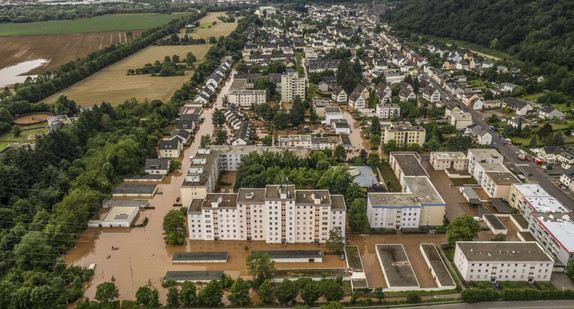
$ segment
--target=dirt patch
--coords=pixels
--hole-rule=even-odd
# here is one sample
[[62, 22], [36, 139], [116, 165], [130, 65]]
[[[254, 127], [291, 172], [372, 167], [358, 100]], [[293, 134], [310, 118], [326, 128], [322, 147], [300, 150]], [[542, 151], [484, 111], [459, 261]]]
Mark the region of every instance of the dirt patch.
[[13, 123], [20, 125], [26, 126], [27, 125], [31, 125], [41, 123], [47, 121], [47, 118], [51, 116], [51, 114], [47, 113], [36, 113], [32, 114], [20, 117], [14, 120], [13, 119]]
[[106, 68], [60, 92], [49, 97], [43, 102], [51, 103], [55, 101], [59, 95], [64, 94], [81, 106], [92, 106], [106, 101], [114, 105], [122, 104], [126, 99], [133, 98], [140, 100], [147, 99], [151, 100], [158, 99], [166, 102], [181, 85], [193, 75], [193, 71], [186, 71], [184, 76], [160, 77], [151, 77], [151, 75], [127, 75], [127, 70], [139, 68], [148, 63], [152, 63], [156, 60], [163, 61], [165, 56], [178, 55], [183, 60], [188, 52], [192, 52], [201, 61], [211, 46], [207, 45], [175, 46], [151, 46], [129, 57]]
[[[26, 61], [40, 59], [45, 59], [49, 61], [46, 64], [29, 72], [30, 75], [34, 75], [48, 71], [53, 71], [59, 66], [68, 62], [85, 56], [92, 52], [103, 48], [111, 44], [122, 42], [126, 42], [130, 39], [125, 32], [105, 32], [103, 33], [69, 34], [61, 35], [46, 35], [20, 36], [0, 37], [0, 69]], [[133, 31], [134, 36], [140, 35], [143, 31]]]
[[[225, 23], [218, 19], [219, 16], [223, 16], [226, 14], [223, 12], [209, 12], [208, 14], [199, 20], [200, 25], [213, 23], [215, 20], [216, 24], [210, 28], [197, 28], [193, 33], [189, 33], [188, 36], [197, 39], [202, 38], [207, 40], [209, 37], [214, 36], [217, 40], [221, 36], [227, 36], [236, 29], [238, 22], [230, 23]], [[186, 34], [185, 29], [182, 29], [179, 34], [179, 38], [183, 38]]]

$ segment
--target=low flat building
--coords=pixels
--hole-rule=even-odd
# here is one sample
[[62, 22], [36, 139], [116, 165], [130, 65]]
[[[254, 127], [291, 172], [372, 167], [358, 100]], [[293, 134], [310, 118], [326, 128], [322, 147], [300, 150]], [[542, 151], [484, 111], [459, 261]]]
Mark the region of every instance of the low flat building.
[[228, 252], [175, 252], [171, 262], [174, 263], [226, 263], [228, 259]]
[[179, 283], [182, 283], [186, 281], [195, 282], [200, 282], [207, 283], [214, 279], [221, 280], [222, 276], [224, 275], [224, 271], [167, 271], [167, 272], [163, 279], [165, 281], [169, 280], [173, 280]]
[[388, 289], [396, 291], [407, 290], [411, 290], [420, 288], [420, 285], [417, 279], [404, 248], [402, 244], [377, 244], [375, 249]]
[[456, 285], [449, 271], [434, 244], [430, 243], [420, 243], [420, 250], [426, 263], [430, 270], [435, 282], [439, 288], [450, 289], [455, 289]]
[[[377, 175], [370, 166], [349, 166], [349, 172], [353, 178], [354, 183], [358, 184], [361, 188], [366, 189], [371, 188], [380, 184], [377, 179]], [[337, 167], [332, 167], [335, 168]]]
[[116, 227], [129, 228], [139, 212], [140, 207], [136, 206], [112, 206], [107, 213], [103, 216], [101, 220], [91, 220], [87, 223], [89, 227]]
[[347, 121], [348, 120], [342, 119], [344, 120], [334, 120], [331, 124], [336, 134], [347, 134], [347, 135], [351, 133], [351, 129]]
[[493, 283], [499, 281], [522, 281], [526, 282], [545, 281], [549, 281], [553, 270], [554, 261], [537, 242], [531, 242], [509, 241], [502, 242], [492, 241], [466, 241], [462, 242], [458, 241], [456, 245], [454, 257], [454, 262], [460, 273], [465, 281], [484, 281]]
[[344, 119], [340, 107], [336, 106], [328, 106], [324, 108], [324, 119], [325, 117], [324, 123], [329, 124], [333, 121], [336, 120], [340, 120]]
[[270, 258], [277, 263], [322, 263], [322, 255], [321, 250], [274, 250], [272, 251], [255, 251], [252, 253], [256, 253], [256, 252], [269, 255]]
[[437, 170], [455, 169], [456, 170], [468, 170], [468, 159], [463, 152], [430, 152], [430, 162], [434, 169]]
[[112, 196], [117, 197], [153, 197], [157, 190], [158, 186], [155, 184], [120, 184], [112, 191]]
[[468, 127], [473, 125], [472, 115], [470, 113], [466, 113], [466, 112], [461, 111], [459, 112], [453, 112], [448, 119], [448, 123], [453, 126], [455, 126], [456, 130], [463, 130]]
[[311, 149], [314, 150], [319, 150], [330, 149], [334, 150], [338, 144], [339, 145], [341, 143], [340, 140], [338, 136], [325, 136], [321, 137], [311, 137]]

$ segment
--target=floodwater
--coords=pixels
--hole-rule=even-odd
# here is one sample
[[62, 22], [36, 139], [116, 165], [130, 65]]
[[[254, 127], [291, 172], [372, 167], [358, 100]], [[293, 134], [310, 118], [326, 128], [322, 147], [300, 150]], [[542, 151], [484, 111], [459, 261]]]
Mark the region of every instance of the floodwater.
[[31, 71], [48, 63], [50, 61], [43, 59], [37, 59], [35, 60], [25, 61], [15, 65], [1, 69], [0, 70], [0, 86], [1, 88], [18, 83], [24, 82], [28, 77], [36, 78], [36, 75], [24, 75]]
[[[190, 165], [189, 157], [197, 151], [200, 141], [200, 136], [213, 133], [212, 116], [213, 108], [222, 108], [223, 98], [229, 90], [232, 80], [221, 90], [214, 107], [203, 110], [205, 119], [201, 125], [194, 141], [179, 159], [182, 163], [181, 173], [172, 173], [159, 184], [158, 191], [164, 194], [155, 195], [149, 202], [155, 209], [141, 211], [134, 224], [140, 224], [146, 216], [150, 220], [145, 228], [90, 228], [83, 232], [77, 242], [76, 247], [68, 251], [64, 258], [67, 263], [86, 267], [93, 263], [97, 264], [94, 277], [85, 290], [85, 297], [94, 298], [97, 285], [110, 280], [114, 277], [122, 299], [135, 299], [135, 294], [138, 288], [151, 282], [153, 286], [160, 290], [160, 300], [165, 302], [166, 290], [161, 287], [161, 280], [167, 270], [222, 270], [234, 277], [241, 276], [249, 277], [245, 265], [245, 260], [250, 250], [319, 249], [325, 250], [324, 245], [319, 247], [315, 244], [289, 244], [288, 246], [267, 244], [262, 241], [203, 241], [186, 239], [186, 244], [182, 246], [171, 246], [164, 243], [162, 232], [163, 218], [168, 211], [180, 208], [172, 206], [180, 195], [180, 186], [183, 180], [184, 172], [188, 170]], [[174, 252], [190, 252], [193, 251], [229, 251], [228, 263], [198, 264], [172, 264], [171, 260]], [[338, 255], [326, 255], [321, 263], [285, 263], [277, 264], [277, 268], [287, 269], [292, 268], [328, 268], [345, 267], [344, 262], [340, 260]], [[120, 248], [112, 251], [112, 246]]]

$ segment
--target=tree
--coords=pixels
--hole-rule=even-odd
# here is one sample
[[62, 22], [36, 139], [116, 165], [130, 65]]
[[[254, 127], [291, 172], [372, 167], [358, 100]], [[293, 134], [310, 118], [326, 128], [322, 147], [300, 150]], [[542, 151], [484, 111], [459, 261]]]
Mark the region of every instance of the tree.
[[311, 306], [317, 301], [320, 296], [320, 291], [317, 283], [316, 283], [312, 281], [305, 285], [301, 292], [301, 297], [305, 303], [306, 305]]
[[371, 149], [375, 148], [376, 149], [378, 148], [381, 142], [381, 138], [380, 135], [371, 135], [369, 139], [372, 148]]
[[14, 248], [13, 252], [16, 263], [20, 269], [27, 270], [37, 268], [42, 268], [46, 269], [54, 262], [50, 259], [45, 258], [54, 254], [51, 247], [43, 233], [36, 231], [32, 231], [25, 234]]
[[18, 125], [14, 125], [12, 129], [12, 133], [14, 136], [15, 137], [20, 137], [22, 131], [21, 130], [20, 126]]
[[220, 129], [222, 130], [218, 130], [216, 133], [215, 145], [223, 145], [227, 143], [228, 135], [226, 130]]
[[333, 155], [336, 161], [340, 162], [346, 161], [346, 152], [343, 146], [338, 144], [334, 150], [334, 154]]
[[336, 253], [342, 252], [344, 245], [344, 237], [342, 236], [342, 232], [341, 227], [337, 226], [338, 227], [335, 227], [329, 231], [329, 237], [326, 242], [326, 248], [330, 250], [332, 252], [338, 252]]
[[563, 146], [564, 144], [564, 142], [562, 130], [558, 130], [554, 135], [553, 140], [553, 146]]
[[270, 135], [269, 135], [265, 136], [265, 137], [261, 139], [262, 144], [266, 146], [272, 146], [273, 141], [273, 137]]
[[179, 295], [178, 288], [174, 286], [173, 286], [168, 289], [167, 298], [167, 306], [171, 308], [176, 308], [180, 307]]
[[375, 170], [376, 170], [379, 163], [380, 163], [380, 159], [378, 154], [376, 153], [370, 153], [367, 159], [366, 164]]
[[69, 100], [66, 95], [60, 95], [55, 102], [51, 105], [51, 109], [54, 114], [58, 115], [62, 115], [73, 116], [78, 110], [76, 103], [72, 100]]
[[275, 299], [274, 295], [274, 291], [269, 280], [265, 279], [261, 285], [260, 285], [258, 290], [257, 293], [261, 301], [265, 304], [269, 304], [273, 303]]
[[281, 284], [276, 288], [275, 294], [278, 301], [282, 304], [286, 305], [293, 301], [297, 296], [299, 292], [297, 286], [290, 280], [286, 278], [285, 278]]
[[197, 302], [196, 287], [194, 283], [187, 280], [183, 282], [181, 292], [180, 290], [179, 296], [181, 304], [185, 307], [190, 307], [194, 306]]
[[223, 295], [223, 290], [220, 282], [216, 279], [212, 279], [206, 286], [206, 287], [201, 290], [198, 295], [198, 300], [200, 305], [207, 306], [218, 306], [221, 302]]
[[289, 113], [288, 115], [285, 111], [281, 111], [275, 115], [273, 119], [273, 123], [277, 129], [281, 130], [287, 128], [290, 122], [290, 120]]
[[165, 216], [163, 222], [163, 228], [164, 232], [168, 235], [167, 242], [169, 244], [175, 244], [179, 245], [183, 244], [183, 238], [185, 231], [185, 217], [177, 210], [170, 210]]
[[353, 182], [353, 183], [348, 186], [345, 192], [344, 196], [347, 207], [351, 207], [350, 206], [354, 200], [361, 198], [366, 198], [366, 193], [358, 184]]
[[211, 139], [209, 135], [205, 135], [201, 136], [200, 148], [206, 148], [207, 146], [211, 144]]
[[99, 285], [98, 285], [96, 289], [96, 293], [94, 298], [98, 301], [103, 302], [109, 302], [118, 297], [119, 297], [119, 291], [115, 284], [112, 282], [105, 282]]
[[139, 288], [138, 289], [136, 293], [136, 299], [137, 303], [142, 304], [145, 306], [150, 307], [157, 307], [160, 305], [159, 302], [159, 294], [158, 290], [150, 286], [143, 286]]
[[537, 145], [537, 136], [538, 135], [534, 134], [531, 139], [529, 143], [529, 148], [535, 148]]
[[228, 298], [233, 304], [241, 306], [249, 305], [251, 302], [249, 294], [250, 287], [248, 283], [240, 277], [235, 280], [235, 281], [231, 287], [230, 291], [231, 293]]
[[268, 254], [259, 252], [253, 252], [247, 257], [246, 261], [246, 265], [248, 269], [248, 273], [253, 276], [254, 286], [257, 287], [263, 283], [267, 279], [271, 279], [275, 270], [275, 262], [270, 258]]
[[382, 301], [384, 299], [384, 295], [383, 290], [381, 287], [377, 287], [379, 288], [375, 288], [374, 293], [374, 297], [375, 297], [380, 301]]
[[353, 201], [349, 209], [349, 216], [348, 214], [349, 225], [352, 231], [359, 232], [366, 228], [369, 224], [368, 219], [366, 212], [366, 200], [363, 198], [358, 198]]
[[546, 139], [548, 135], [552, 133], [552, 127], [549, 122], [547, 122], [538, 130], [537, 134], [542, 140]]
[[384, 152], [388, 154], [392, 152], [397, 150], [397, 145], [395, 140], [390, 140], [385, 144], [384, 143], [383, 148]]
[[568, 267], [567, 273], [569, 277], [573, 280], [574, 280], [574, 263], [570, 263], [570, 265]]
[[447, 226], [447, 240], [449, 244], [454, 245], [458, 241], [470, 241], [477, 237], [480, 230], [480, 224], [470, 215], [466, 214], [456, 218]]
[[379, 120], [377, 117], [373, 117], [371, 121], [371, 125], [370, 132], [372, 135], [379, 135], [380, 137], [381, 132], [381, 128]]
[[321, 304], [320, 309], [345, 309], [345, 307], [339, 302], [333, 301], [326, 305], [322, 305]]
[[545, 143], [546, 146], [553, 146], [554, 144], [554, 135], [556, 135], [552, 132], [550, 132], [546, 138]]
[[407, 303], [420, 303], [422, 300], [421, 296], [418, 293], [414, 292], [408, 292], [407, 295]]
[[220, 110], [216, 108], [215, 109], [212, 115], [212, 124], [216, 127], [218, 127], [224, 124], [226, 119], [223, 110]]
[[342, 287], [338, 282], [333, 279], [326, 279], [321, 282], [321, 290], [327, 301], [331, 302], [334, 301], [339, 301], [343, 299], [344, 295], [344, 291]]

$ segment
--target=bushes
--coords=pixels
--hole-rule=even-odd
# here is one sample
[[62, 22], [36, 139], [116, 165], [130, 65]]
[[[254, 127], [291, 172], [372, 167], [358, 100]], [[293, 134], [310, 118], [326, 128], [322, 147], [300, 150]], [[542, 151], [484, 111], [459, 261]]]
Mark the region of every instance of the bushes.
[[464, 290], [461, 294], [462, 300], [467, 303], [473, 303], [487, 301], [494, 301], [500, 299], [507, 301], [543, 300], [556, 299], [574, 299], [574, 290], [568, 290], [562, 291], [554, 289], [544, 290], [540, 290], [528, 288], [521, 288], [517, 289], [507, 288], [499, 292], [489, 287], [487, 288], [471, 288]]
[[462, 300], [467, 303], [472, 303], [498, 300], [500, 297], [499, 293], [493, 289], [485, 289], [472, 288], [464, 290], [461, 294]]

